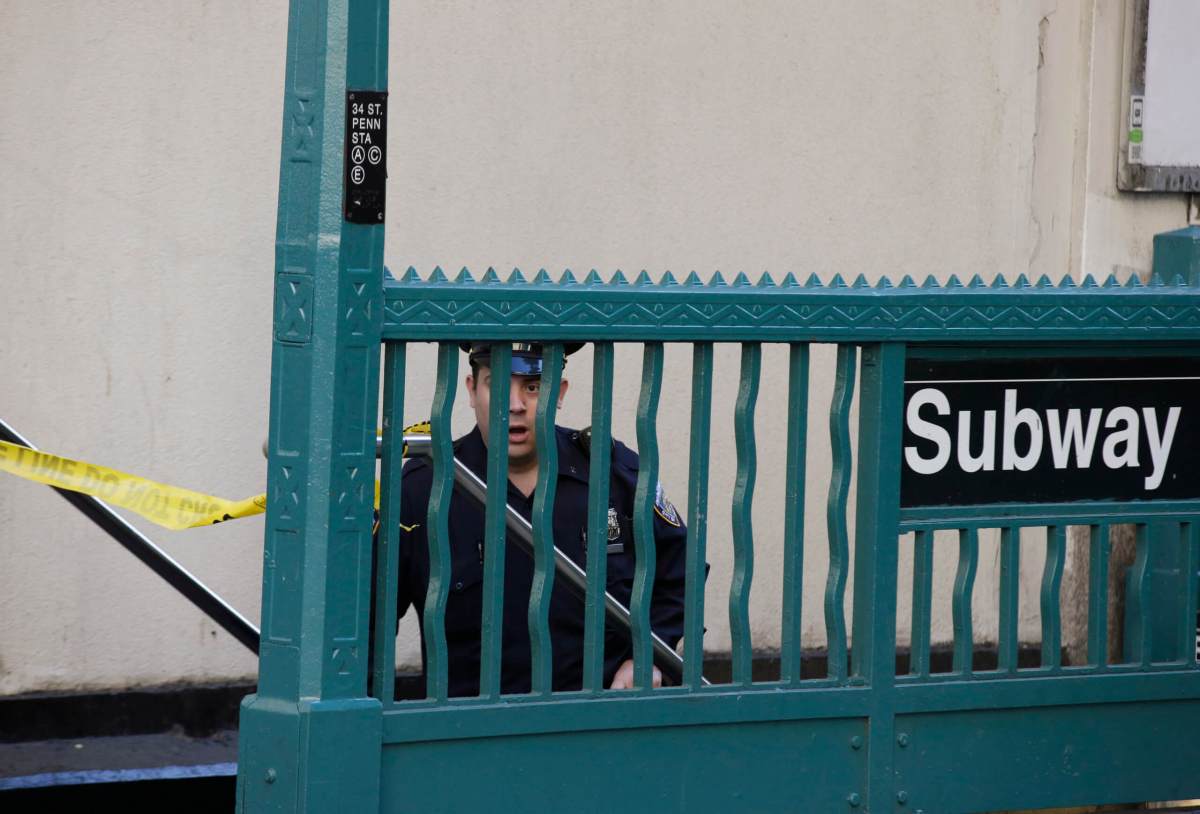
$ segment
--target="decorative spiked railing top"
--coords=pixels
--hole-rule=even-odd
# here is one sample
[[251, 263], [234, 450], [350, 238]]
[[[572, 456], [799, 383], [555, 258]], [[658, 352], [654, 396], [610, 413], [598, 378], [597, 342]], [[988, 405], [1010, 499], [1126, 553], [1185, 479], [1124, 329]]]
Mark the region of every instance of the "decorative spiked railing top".
[[401, 278], [385, 284], [384, 338], [396, 340], [452, 340], [513, 338], [553, 340], [707, 341], [930, 341], [971, 339], [1007, 342], [1110, 338], [1146, 341], [1200, 339], [1200, 287], [1178, 277], [1168, 282], [1155, 276], [1145, 285], [1134, 275], [1123, 285], [1113, 276], [1099, 283], [1089, 275], [1079, 284], [1066, 277], [1056, 285], [1046, 275], [1033, 284], [1022, 274], [1010, 283], [1000, 276], [988, 284], [977, 274], [964, 284], [952, 275], [942, 283], [932, 276], [919, 285], [907, 275], [896, 285], [885, 277], [872, 286], [862, 274], [849, 285], [837, 274], [825, 284], [814, 274], [801, 284], [790, 272], [778, 283], [765, 273], [755, 284], [742, 272], [729, 283], [717, 272], [706, 284], [694, 271], [681, 283], [668, 272], [656, 283], [645, 270], [631, 282], [619, 271], [607, 283], [593, 270], [581, 282], [568, 269], [557, 282], [543, 269], [530, 282], [516, 269], [504, 280], [491, 268], [478, 281], [465, 269], [452, 281], [439, 267], [425, 280], [411, 267]]

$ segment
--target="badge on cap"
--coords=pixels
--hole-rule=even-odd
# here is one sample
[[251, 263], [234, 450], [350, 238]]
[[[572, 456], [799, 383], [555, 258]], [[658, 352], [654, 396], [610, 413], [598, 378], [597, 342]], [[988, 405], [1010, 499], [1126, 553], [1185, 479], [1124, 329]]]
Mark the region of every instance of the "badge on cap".
[[675, 527], [681, 527], [681, 521], [677, 510], [667, 498], [661, 482], [659, 482], [656, 487], [654, 506], [655, 512], [666, 522]]

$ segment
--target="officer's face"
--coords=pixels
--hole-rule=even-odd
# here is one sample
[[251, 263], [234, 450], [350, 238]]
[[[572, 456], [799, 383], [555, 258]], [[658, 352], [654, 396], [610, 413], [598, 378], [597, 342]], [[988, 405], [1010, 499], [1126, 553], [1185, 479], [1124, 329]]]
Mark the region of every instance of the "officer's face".
[[[534, 435], [534, 423], [540, 391], [540, 378], [513, 375], [510, 382], [509, 405], [509, 451], [510, 467], [526, 465], [536, 461], [536, 447]], [[478, 377], [467, 375], [465, 382], [471, 404], [484, 441], [489, 442], [489, 422], [491, 371], [488, 367], [479, 367]], [[560, 383], [559, 404], [560, 408], [570, 383], [563, 378]]]

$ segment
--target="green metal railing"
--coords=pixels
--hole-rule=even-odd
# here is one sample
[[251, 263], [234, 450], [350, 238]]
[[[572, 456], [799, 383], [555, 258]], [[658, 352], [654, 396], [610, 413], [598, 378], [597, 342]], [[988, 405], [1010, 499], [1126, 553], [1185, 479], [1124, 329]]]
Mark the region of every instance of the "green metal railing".
[[[344, 218], [347, 93], [386, 90], [388, 12], [384, 0], [292, 0], [280, 179], [259, 689], [243, 705], [239, 751], [240, 810], [370, 811], [517, 810], [962, 812], [1200, 796], [1200, 673], [1194, 648], [1200, 542], [1200, 498], [900, 508], [904, 365], [913, 359], [1056, 358], [1059, 354], [1194, 358], [1200, 345], [1200, 239], [1173, 240], [1152, 282], [1013, 280], [842, 280], [671, 277], [509, 275], [383, 274], [383, 225]], [[450, 581], [448, 520], [455, 475], [451, 428], [461, 341], [496, 341], [490, 420], [497, 433], [507, 426], [508, 341], [543, 342], [545, 371], [534, 431], [543, 454], [530, 525], [535, 571], [526, 614], [533, 648], [531, 693], [501, 695], [500, 660], [505, 561], [510, 555], [504, 488], [486, 491], [479, 697], [450, 698], [444, 620]], [[553, 431], [566, 342], [589, 342], [594, 348], [588, 526], [590, 539], [604, 539], [616, 345], [642, 345], [643, 363], [635, 426], [641, 461], [634, 501], [635, 570], [630, 615], [635, 690], [602, 688], [606, 569], [602, 545], [587, 553], [582, 690], [552, 693], [549, 611], [556, 578], [552, 518], [557, 469]], [[656, 568], [652, 508], [661, 467], [659, 413], [666, 343], [691, 344], [693, 363], [688, 455], [685, 629], [681, 684], [652, 688], [650, 602]], [[755, 432], [765, 343], [787, 346], [787, 425], [785, 448], [779, 677], [755, 681], [750, 609], [757, 541], [752, 521], [759, 447]], [[395, 699], [395, 635], [404, 416], [430, 415], [433, 482], [427, 516], [430, 574], [425, 602], [426, 699]], [[805, 547], [805, 499], [826, 488], [827, 567], [820, 604], [827, 641], [826, 674], [806, 678], [801, 638]], [[732, 549], [728, 609], [732, 681], [707, 685], [702, 674], [705, 561], [727, 539]], [[735, 479], [730, 495], [710, 493], [714, 358], [721, 343], [740, 346], [741, 360], [734, 411]], [[1060, 596], [1070, 526], [1088, 528], [1087, 663], [1066, 663]], [[812, 345], [837, 346], [829, 416], [830, 471], [807, 469]], [[999, 535], [997, 670], [975, 668], [981, 640], [972, 616], [982, 541]], [[1039, 588], [1040, 660], [1022, 666], [1018, 619], [1022, 535], [1046, 552]], [[1138, 545], [1124, 606], [1126, 653], [1108, 659], [1112, 529], [1133, 524]], [[958, 564], [950, 590], [951, 669], [934, 669], [935, 550], [957, 540]], [[409, 404], [404, 390], [409, 347], [437, 343], [437, 376], [432, 403]], [[908, 672], [897, 672], [897, 606], [904, 590], [912, 590], [912, 645]], [[371, 535], [381, 344], [383, 411], [378, 538]], [[487, 482], [505, 483], [507, 449], [488, 449]], [[709, 505], [731, 502], [730, 528], [710, 527]], [[912, 554], [912, 586], [900, 585], [900, 557]], [[1174, 563], [1175, 584], [1162, 581], [1163, 563]]]
[[[1184, 556], [1183, 574], [1195, 574], [1200, 562], [1195, 532], [1200, 501], [1145, 501], [900, 509], [898, 419], [905, 355], [976, 348], [983, 354], [1047, 355], [1046, 331], [1090, 333], [1087, 317], [1107, 324], [1087, 353], [1162, 354], [1194, 354], [1196, 289], [1185, 285], [957, 287], [736, 286], [641, 285], [613, 283], [448, 281], [435, 271], [430, 281], [408, 278], [386, 285], [382, 526], [375, 570], [374, 696], [382, 706], [380, 793], [384, 810], [433, 808], [452, 776], [436, 768], [461, 748], [463, 762], [482, 773], [545, 759], [545, 749], [583, 756], [598, 745], [552, 741], [621, 731], [624, 748], [650, 762], [654, 751], [697, 738], [716, 754], [736, 743], [748, 762], [728, 758], [719, 788], [703, 782], [712, 810], [735, 804], [749, 784], [780, 785], [747, 764], [763, 762], [756, 726], [786, 722], [802, 733], [806, 724], [836, 725], [837, 735], [803, 735], [789, 760], [812, 761], [786, 793], [751, 795], [750, 810], [802, 800], [815, 807], [917, 804], [930, 811], [1181, 796], [1200, 792], [1174, 755], [1196, 755], [1188, 737], [1164, 737], [1166, 723], [1197, 714], [1200, 684], [1194, 652], [1195, 580], [1187, 580], [1169, 657], [1156, 659], [1147, 535], [1150, 524], [1172, 524]], [[643, 464], [637, 492], [635, 591], [632, 612], [637, 691], [613, 695], [600, 687], [604, 558], [589, 553], [585, 615], [587, 668], [582, 692], [550, 693], [548, 599], [554, 580], [550, 516], [558, 461], [543, 458], [533, 516], [535, 579], [529, 602], [535, 691], [525, 696], [500, 696], [498, 663], [506, 507], [500, 490], [488, 490], [480, 698], [448, 699], [444, 621], [448, 563], [447, 516], [454, 468], [449, 429], [460, 340], [501, 328], [466, 317], [485, 309], [508, 321], [509, 340], [547, 330], [529, 315], [576, 313], [579, 323], [561, 322], [546, 341], [543, 393], [534, 427], [541, 445], [550, 445], [565, 339], [596, 335], [592, 466], [603, 468], [611, 432], [614, 342], [645, 344], [636, 426]], [[778, 681], [752, 681], [749, 606], [755, 542], [751, 519], [757, 455], [753, 421], [763, 359], [761, 344], [743, 339], [754, 327], [725, 324], [743, 354], [734, 414], [736, 473], [731, 507], [733, 564], [729, 594], [732, 684], [706, 686], [700, 682], [708, 466], [715, 323], [731, 311], [760, 318], [772, 310], [820, 320], [816, 326], [774, 324], [772, 338], [789, 346], [788, 411], [781, 671]], [[695, 344], [690, 454], [687, 619], [682, 686], [651, 690], [648, 597], [655, 566], [649, 518], [657, 474], [657, 412], [662, 380], [663, 344], [641, 339], [666, 331]], [[434, 486], [429, 508], [431, 578], [426, 599], [427, 700], [398, 703], [392, 696], [399, 497], [400, 415], [426, 408], [404, 404], [403, 383], [407, 344], [432, 338], [440, 343], [432, 417]], [[828, 656], [826, 676], [801, 680], [800, 624], [805, 484], [827, 482], [828, 567], [823, 601]], [[838, 343], [829, 417], [832, 465], [827, 475], [805, 471], [809, 342], [840, 337], [839, 318], [873, 312], [879, 342]], [[1060, 599], [1068, 525], [1089, 528], [1088, 664], [1063, 664]], [[1126, 606], [1142, 632], [1123, 663], [1107, 660], [1109, 528], [1134, 523], [1140, 539]], [[999, 531], [1000, 559], [998, 669], [976, 671], [972, 660], [980, 644], [971, 618], [982, 531]], [[1017, 604], [1021, 530], [1045, 529], [1045, 559], [1039, 588], [1041, 662], [1018, 670]], [[949, 672], [931, 671], [934, 535], [956, 536], [959, 560], [951, 589], [952, 661]], [[1027, 760], [1004, 772], [1017, 747], [1051, 761], [1082, 747], [1070, 727], [1091, 726], [1087, 739], [1136, 766], [1114, 775], [1110, 759], [1083, 758], [1071, 767], [1072, 781], [1039, 786], [1035, 793], [1019, 781]], [[895, 675], [898, 558], [905, 534], [913, 539], [912, 645], [909, 673]], [[514, 797], [531, 806], [568, 792], [549, 769]], [[589, 522], [594, 533], [604, 532], [607, 478], [591, 480]], [[506, 480], [506, 447], [494, 444], [486, 465], [491, 482]], [[850, 558], [847, 497], [857, 477], [857, 544]], [[1141, 741], [1133, 708], [1158, 732], [1153, 748]], [[640, 795], [659, 801], [662, 778], [642, 779]], [[971, 739], [975, 731], [995, 732], [1003, 745], [982, 747]], [[852, 456], [851, 408], [859, 406], [857, 459]], [[856, 599], [850, 620], [844, 610], [848, 580], [853, 573]], [[644, 314], [680, 319], [677, 326], [644, 325]], [[497, 427], [506, 420], [503, 393], [491, 402]], [[985, 314], [1005, 323], [989, 335], [977, 323]], [[486, 785], [467, 805], [483, 805], [497, 789]], [[606, 325], [586, 324], [596, 313], [624, 315]], [[493, 363], [500, 372], [511, 362], [502, 343]], [[392, 318], [403, 312], [425, 313], [424, 321]], [[838, 780], [813, 785], [812, 771]], [[844, 757], [830, 757], [839, 741], [849, 747]], [[943, 318], [934, 334], [925, 320]], [[907, 759], [918, 742], [921, 760]]]

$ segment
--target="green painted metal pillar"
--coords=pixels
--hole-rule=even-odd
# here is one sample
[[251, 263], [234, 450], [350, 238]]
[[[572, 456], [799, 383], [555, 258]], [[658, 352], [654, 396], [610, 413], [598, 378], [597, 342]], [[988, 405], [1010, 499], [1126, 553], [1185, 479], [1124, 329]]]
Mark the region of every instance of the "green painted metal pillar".
[[388, 14], [386, 0], [292, 0], [290, 7], [278, 207], [270, 403], [269, 462], [258, 692], [243, 701], [240, 724], [238, 811], [378, 811], [382, 715], [379, 702], [367, 696], [369, 593], [383, 275], [384, 225], [349, 223], [343, 199], [348, 91], [386, 91]]
[[1191, 286], [1200, 286], [1200, 226], [1190, 226], [1184, 228], [1155, 235], [1153, 241], [1153, 271], [1169, 282], [1180, 274]]
[[894, 709], [899, 508], [901, 439], [905, 346], [900, 343], [864, 344], [861, 355], [861, 381], [859, 414], [857, 494], [872, 497], [856, 501], [856, 531], [851, 668], [851, 683], [866, 683], [871, 688], [867, 745], [866, 789], [852, 790], [847, 799], [852, 810], [860, 805], [865, 812], [892, 811], [898, 799], [907, 799], [907, 791], [897, 787], [895, 752], [897, 735]]
[[[1141, 602], [1129, 601], [1135, 596], [1133, 580], [1141, 571], [1131, 568], [1126, 594], [1127, 600], [1125, 619], [1124, 659], [1130, 661], [1149, 644], [1151, 661], [1167, 661], [1187, 655], [1176, 652], [1180, 625], [1192, 625], [1195, 621], [1185, 618], [1184, 603], [1186, 599], [1184, 570], [1187, 560], [1186, 546], [1182, 544], [1178, 524], [1158, 522], [1147, 524], [1146, 533], [1138, 536], [1138, 544], [1147, 550], [1138, 553], [1139, 561], [1145, 558], [1147, 596]], [[1153, 236], [1153, 274], [1168, 283], [1180, 276], [1192, 286], [1200, 286], [1200, 227], [1190, 226]]]

